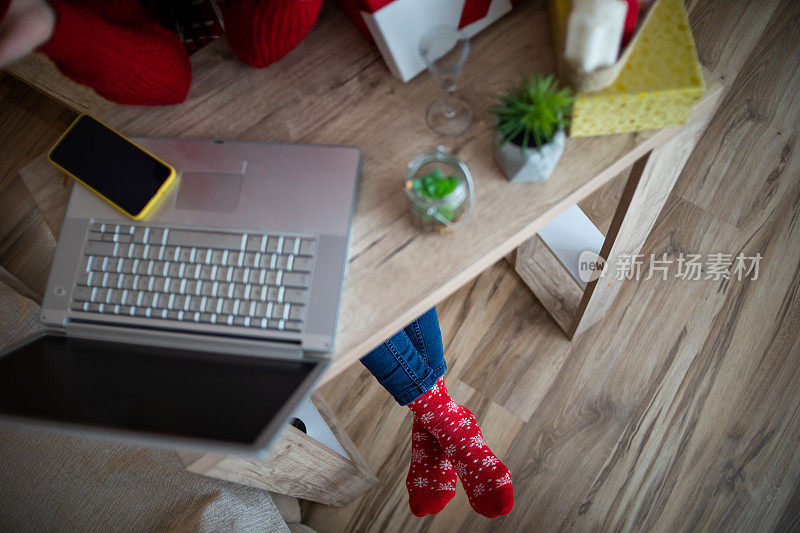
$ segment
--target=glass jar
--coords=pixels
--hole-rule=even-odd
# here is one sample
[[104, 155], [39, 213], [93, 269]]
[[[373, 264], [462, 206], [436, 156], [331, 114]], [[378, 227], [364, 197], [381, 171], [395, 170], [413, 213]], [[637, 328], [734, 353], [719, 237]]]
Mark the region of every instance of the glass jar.
[[[436, 149], [423, 153], [410, 162], [405, 180], [405, 194], [408, 201], [412, 219], [416, 225], [425, 231], [437, 233], [446, 233], [464, 224], [471, 213], [474, 202], [474, 188], [472, 178], [465, 164], [448, 152], [441, 145]], [[445, 176], [455, 176], [458, 180], [456, 187], [448, 194], [441, 198], [430, 198], [419, 193], [413, 185], [415, 179], [419, 179], [437, 169]]]

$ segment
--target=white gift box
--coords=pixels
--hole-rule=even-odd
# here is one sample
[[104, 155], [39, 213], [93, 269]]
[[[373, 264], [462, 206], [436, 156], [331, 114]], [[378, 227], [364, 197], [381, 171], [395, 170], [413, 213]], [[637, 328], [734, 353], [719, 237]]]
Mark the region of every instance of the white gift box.
[[372, 13], [362, 10], [361, 14], [390, 71], [405, 83], [424, 70], [426, 66], [419, 52], [419, 42], [425, 33], [436, 26], [449, 26], [458, 27], [466, 19], [474, 18], [476, 12], [485, 15], [462, 26], [461, 30], [467, 37], [471, 37], [510, 11], [513, 7], [512, 0], [395, 0]]

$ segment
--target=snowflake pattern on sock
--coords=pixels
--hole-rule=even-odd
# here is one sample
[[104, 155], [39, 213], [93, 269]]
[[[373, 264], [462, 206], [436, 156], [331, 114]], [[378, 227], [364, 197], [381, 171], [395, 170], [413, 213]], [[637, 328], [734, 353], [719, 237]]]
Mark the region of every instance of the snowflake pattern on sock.
[[506, 473], [504, 476], [497, 480], [496, 485], [497, 487], [501, 487], [505, 485], [511, 484], [512, 482], [510, 475], [510, 473]]
[[416, 462], [420, 462], [427, 458], [427, 454], [422, 450], [417, 449], [419, 450], [414, 450], [412, 451], [411, 460]]
[[477, 512], [489, 518], [504, 515], [510, 512], [514, 503], [512, 479], [506, 466], [492, 453], [484, 439], [475, 417], [470, 411], [453, 400], [446, 389], [443, 379], [440, 379], [435, 386], [418, 399], [409, 405], [417, 420], [440, 444], [440, 448], [449, 460], [455, 473], [461, 480], [471, 505]]
[[483, 458], [482, 463], [483, 467], [488, 467], [496, 465], [499, 461], [496, 456], [491, 456]]
[[486, 444], [482, 436], [481, 435], [478, 435], [471, 437], [469, 441], [471, 447], [482, 447]]
[[428, 484], [428, 479], [426, 478], [419, 477], [414, 479], [413, 485], [418, 488], [426, 487]]

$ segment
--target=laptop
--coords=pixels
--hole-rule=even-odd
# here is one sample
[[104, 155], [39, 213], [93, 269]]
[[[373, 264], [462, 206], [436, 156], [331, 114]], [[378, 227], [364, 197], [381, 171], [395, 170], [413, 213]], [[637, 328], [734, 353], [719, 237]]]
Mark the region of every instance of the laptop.
[[324, 354], [333, 350], [361, 157], [355, 147], [207, 140], [142, 138], [132, 140], [170, 164], [180, 173], [179, 181], [148, 221], [131, 221], [82, 185], [73, 186], [39, 317], [48, 330], [0, 354], [0, 418], [177, 446], [251, 453], [265, 450], [301, 402], [305, 400], [329, 363]]

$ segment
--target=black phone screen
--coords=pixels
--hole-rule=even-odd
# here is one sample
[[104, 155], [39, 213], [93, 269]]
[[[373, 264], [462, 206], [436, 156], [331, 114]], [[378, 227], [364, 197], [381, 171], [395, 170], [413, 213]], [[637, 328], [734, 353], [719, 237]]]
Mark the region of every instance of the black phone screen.
[[171, 168], [157, 160], [131, 142], [87, 115], [78, 118], [70, 130], [50, 152], [50, 159], [55, 163], [116, 204], [132, 217], [138, 215], [155, 195], [171, 174]]

